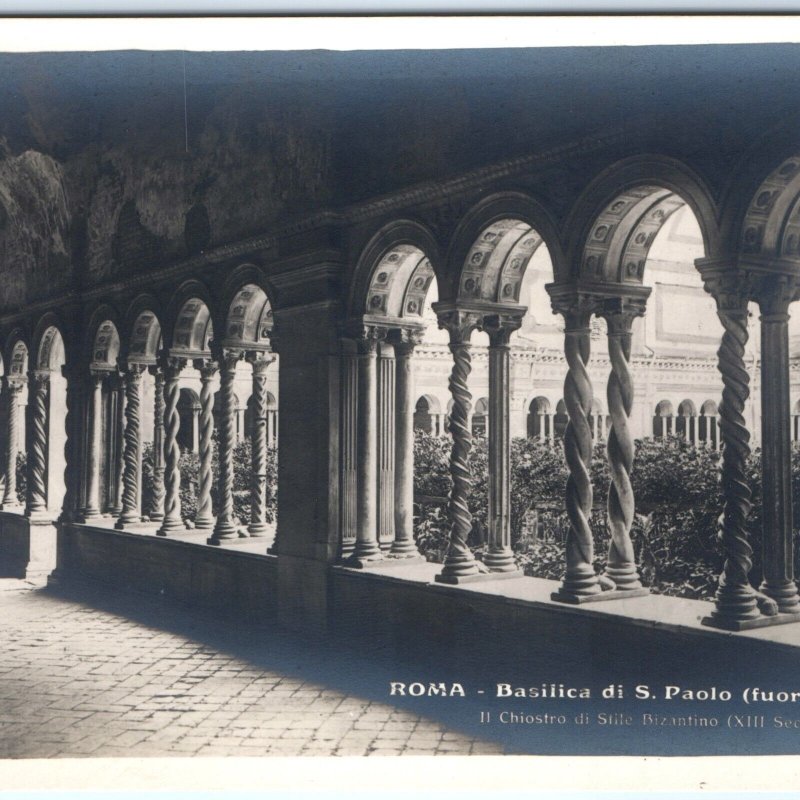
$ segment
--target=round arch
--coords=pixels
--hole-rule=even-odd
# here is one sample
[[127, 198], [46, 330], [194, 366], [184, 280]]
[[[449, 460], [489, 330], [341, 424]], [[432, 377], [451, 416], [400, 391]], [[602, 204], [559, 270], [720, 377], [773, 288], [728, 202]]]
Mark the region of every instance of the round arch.
[[164, 350], [194, 353], [206, 353], [213, 333], [213, 322], [214, 306], [211, 295], [206, 286], [197, 280], [190, 280], [181, 285], [172, 298], [162, 321], [162, 336]]
[[125, 334], [122, 344], [122, 356], [126, 359], [137, 363], [149, 365], [155, 363], [163, 344], [162, 340], [161, 309], [155, 298], [149, 295], [141, 295], [132, 302], [128, 308], [125, 317]]

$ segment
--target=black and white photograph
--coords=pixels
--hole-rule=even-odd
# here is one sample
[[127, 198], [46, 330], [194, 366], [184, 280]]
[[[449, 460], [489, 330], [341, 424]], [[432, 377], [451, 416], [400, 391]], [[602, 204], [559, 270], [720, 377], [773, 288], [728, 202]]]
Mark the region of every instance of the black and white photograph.
[[[310, 36], [282, 44], [285, 20], [249, 19], [201, 21], [197, 40], [168, 20], [149, 19], [157, 39], [116, 47], [125, 19], [109, 20], [109, 38], [74, 36], [100, 20], [1, 20], [0, 70], [0, 770], [100, 759], [172, 759], [189, 773], [206, 759], [250, 757], [266, 771], [275, 757], [290, 757], [297, 773], [341, 757], [445, 756], [502, 770], [503, 756], [788, 756], [800, 754], [800, 507], [800, 240], [800, 18], [786, 17], [764, 37], [760, 19], [728, 18], [739, 34], [726, 38], [726, 19], [703, 18], [686, 42], [679, 35], [692, 18], [640, 17], [641, 40], [612, 38], [614, 17], [583, 20], [583, 36], [570, 43], [573, 20], [505, 18], [507, 39], [492, 36], [497, 19], [469, 21], [470, 41], [441, 38], [449, 18], [386, 18], [380, 48], [353, 18], [304, 19]], [[270, 33], [259, 47], [246, 27]]]

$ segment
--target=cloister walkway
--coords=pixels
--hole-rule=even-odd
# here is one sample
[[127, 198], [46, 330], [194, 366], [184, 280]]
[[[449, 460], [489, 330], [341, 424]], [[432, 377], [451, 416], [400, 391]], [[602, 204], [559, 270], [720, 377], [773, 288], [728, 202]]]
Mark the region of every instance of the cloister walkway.
[[275, 630], [243, 628], [222, 619], [140, 597], [87, 594], [58, 595], [18, 580], [0, 579], [0, 758], [181, 756], [364, 755], [502, 753], [503, 747], [426, 717], [411, 708], [401, 709], [375, 697], [374, 689], [387, 687], [391, 676], [359, 654], [325, 648], [313, 649]]

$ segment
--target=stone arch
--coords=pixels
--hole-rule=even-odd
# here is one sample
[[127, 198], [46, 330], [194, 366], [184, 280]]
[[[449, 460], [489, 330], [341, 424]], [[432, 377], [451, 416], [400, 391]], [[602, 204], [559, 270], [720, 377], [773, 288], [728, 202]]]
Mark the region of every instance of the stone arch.
[[471, 424], [471, 428], [473, 436], [486, 436], [488, 432], [489, 402], [487, 397], [480, 397], [475, 402], [472, 415]]
[[67, 339], [63, 322], [55, 312], [49, 312], [44, 315], [35, 328], [33, 339], [33, 348], [35, 368], [41, 370], [54, 371], [67, 363]]
[[396, 318], [407, 317], [416, 319], [421, 316], [426, 296], [431, 285], [437, 279], [436, 266], [439, 257], [437, 244], [433, 235], [425, 226], [410, 220], [399, 220], [388, 224], [375, 233], [362, 251], [357, 263], [349, 297], [349, 316], [354, 317], [365, 315]]
[[717, 403], [712, 400], [707, 400], [701, 404], [698, 421], [698, 437], [699, 441], [716, 448], [718, 445], [719, 437], [717, 420], [718, 414], [718, 408]]
[[653, 421], [653, 437], [659, 439], [674, 434], [674, 407], [670, 400], [665, 399], [658, 402], [654, 410]]
[[452, 298], [463, 301], [518, 304], [523, 279], [529, 262], [538, 249], [544, 244], [550, 254], [554, 276], [563, 274], [560, 242], [549, 214], [532, 198], [522, 193], [508, 192], [488, 197], [468, 212], [457, 229], [448, 257], [448, 274], [451, 280], [450, 291]]
[[120, 351], [121, 342], [117, 326], [112, 319], [103, 319], [94, 327], [94, 334], [91, 339], [92, 346], [91, 348], [90, 365], [94, 368], [112, 371], [117, 368]]
[[150, 365], [155, 363], [163, 344], [162, 339], [162, 330], [159, 307], [155, 299], [147, 294], [136, 299], [128, 308], [125, 319], [125, 327], [126, 335], [122, 343], [123, 355], [127, 360], [142, 364]]
[[527, 403], [526, 429], [528, 438], [537, 439], [541, 441], [550, 438], [552, 431], [551, 404], [548, 398], [541, 396], [536, 396]]
[[213, 332], [213, 317], [214, 305], [208, 289], [200, 281], [190, 280], [183, 284], [174, 295], [164, 316], [162, 331], [163, 346], [167, 350], [192, 355], [207, 355]]
[[224, 323], [222, 345], [268, 347], [274, 323], [272, 306], [266, 293], [258, 284], [246, 283], [236, 290], [227, 306], [227, 315]]
[[415, 404], [414, 421], [414, 429], [421, 430], [429, 434], [436, 434], [438, 431], [438, 423], [441, 413], [441, 404], [435, 395], [428, 394], [424, 394], [417, 399]]
[[26, 377], [28, 372], [28, 359], [30, 350], [28, 339], [23, 330], [17, 327], [8, 336], [4, 358], [5, 369], [8, 376], [13, 376]]
[[557, 403], [555, 413], [553, 417], [553, 427], [554, 437], [563, 438], [569, 420], [566, 405], [563, 399], [560, 399]]
[[677, 160], [654, 156], [641, 156], [619, 162], [609, 167], [594, 180], [581, 195], [568, 219], [566, 230], [574, 232], [568, 239], [573, 242], [570, 261], [578, 272], [577, 276], [586, 281], [637, 284], [642, 283], [648, 253], [658, 233], [669, 218], [686, 204], [690, 207], [700, 227], [706, 258], [718, 254], [720, 237], [716, 206], [709, 191], [698, 176]]

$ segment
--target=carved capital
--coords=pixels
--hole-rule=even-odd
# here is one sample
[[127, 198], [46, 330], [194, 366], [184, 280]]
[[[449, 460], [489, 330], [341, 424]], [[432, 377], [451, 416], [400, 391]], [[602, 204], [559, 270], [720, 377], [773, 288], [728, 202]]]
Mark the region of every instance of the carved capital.
[[510, 335], [521, 327], [524, 312], [518, 313], [496, 313], [485, 316], [482, 321], [481, 327], [489, 336], [491, 347], [509, 347]]
[[235, 374], [236, 368], [238, 363], [243, 357], [244, 353], [241, 349], [228, 347], [220, 347], [218, 351], [216, 358], [221, 373]]
[[765, 274], [753, 279], [753, 294], [760, 307], [763, 317], [779, 316], [778, 317], [788, 316], [789, 305], [800, 297], [800, 276], [783, 274]]
[[597, 312], [603, 300], [595, 292], [584, 290], [577, 286], [569, 284], [548, 284], [546, 288], [551, 298], [551, 305], [553, 312], [562, 315], [565, 321], [565, 332], [584, 332], [588, 331], [592, 315]]
[[477, 311], [469, 311], [451, 308], [437, 311], [438, 324], [439, 328], [447, 330], [449, 334], [451, 346], [465, 345], [469, 343], [473, 331], [480, 330], [483, 322], [483, 315]]
[[143, 364], [135, 362], [130, 362], [126, 363], [121, 363], [120, 366], [123, 372], [123, 378], [126, 383], [131, 382], [139, 382], [147, 368], [147, 366]]
[[166, 353], [163, 353], [159, 360], [159, 365], [164, 375], [165, 379], [169, 380], [173, 380], [177, 379], [187, 363], [187, 358]]
[[645, 315], [647, 297], [616, 297], [605, 299], [596, 313], [606, 321], [609, 336], [618, 336], [630, 334], [634, 318]]
[[719, 312], [730, 315], [747, 314], [747, 306], [752, 293], [752, 277], [743, 269], [728, 269], [724, 267], [714, 266], [706, 267], [700, 266], [701, 275], [703, 279], [705, 291], [714, 297]]
[[217, 362], [212, 359], [197, 359], [192, 362], [194, 367], [200, 374], [202, 383], [212, 380], [218, 369]]
[[50, 372], [47, 370], [35, 370], [31, 372], [29, 380], [31, 389], [33, 392], [42, 391], [49, 385], [50, 379]]
[[349, 337], [355, 343], [356, 349], [359, 355], [371, 355], [377, 353], [378, 343], [386, 339], [387, 335], [387, 331], [383, 326], [364, 324], [359, 322], [348, 325], [346, 329]]
[[273, 353], [264, 351], [247, 351], [245, 358], [247, 362], [251, 364], [254, 375], [264, 375], [268, 367], [275, 362], [276, 357]]
[[394, 345], [396, 355], [401, 356], [410, 356], [413, 352], [414, 348], [422, 343], [424, 339], [425, 332], [424, 328], [417, 327], [411, 328], [400, 328], [392, 330], [388, 338], [389, 342]]

